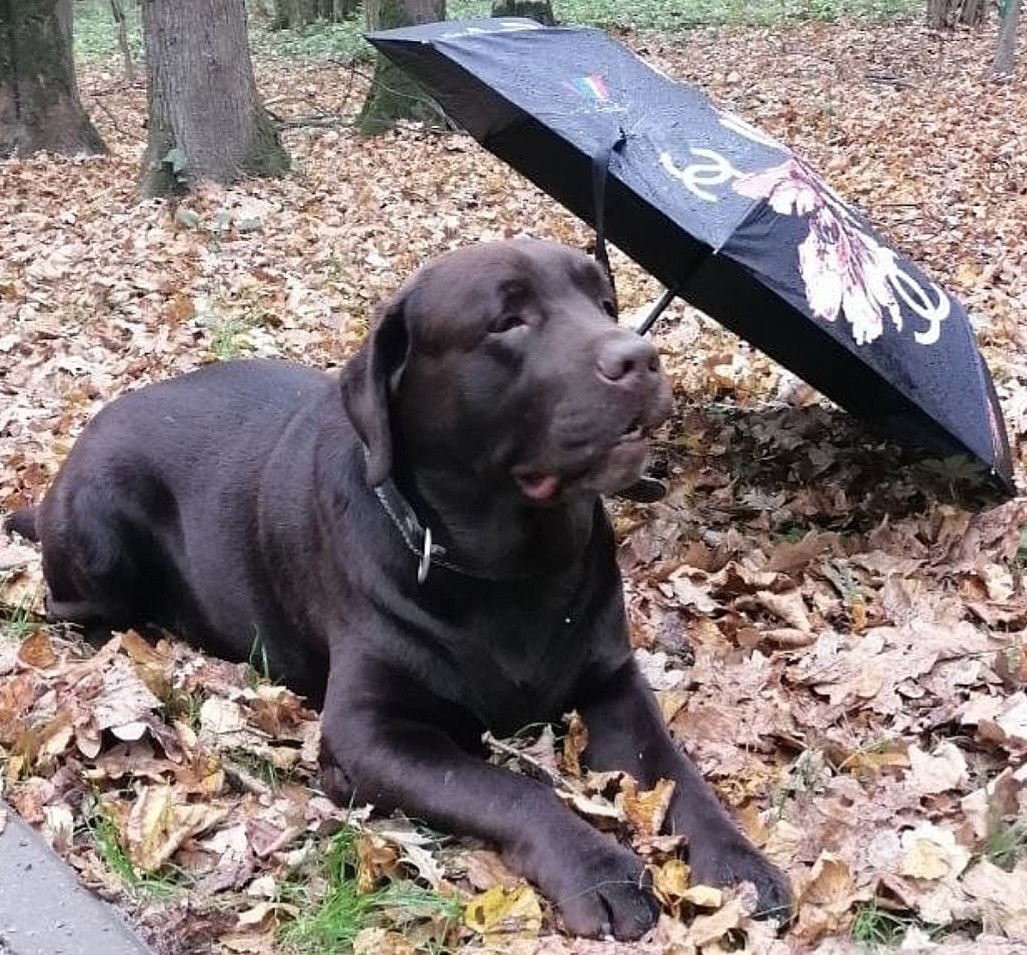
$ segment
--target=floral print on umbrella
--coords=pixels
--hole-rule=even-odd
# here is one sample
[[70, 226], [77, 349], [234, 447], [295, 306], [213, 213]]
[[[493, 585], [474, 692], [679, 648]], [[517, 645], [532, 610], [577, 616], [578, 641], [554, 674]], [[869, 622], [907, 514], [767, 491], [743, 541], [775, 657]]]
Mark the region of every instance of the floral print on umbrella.
[[790, 156], [780, 165], [741, 177], [734, 182], [734, 191], [749, 198], [766, 200], [774, 211], [783, 215], [809, 215], [810, 231], [798, 248], [799, 266], [810, 308], [816, 317], [833, 322], [842, 313], [850, 324], [856, 344], [868, 344], [882, 335], [886, 318], [898, 329], [902, 330], [902, 312], [894, 290], [900, 270], [895, 253], [866, 232], [837, 196], [797, 158]]
[[[766, 203], [778, 215], [808, 217], [809, 231], [796, 250], [805, 298], [814, 317], [834, 323], [842, 314], [850, 326], [856, 345], [868, 345], [882, 336], [889, 324], [898, 332], [911, 333], [917, 344], [930, 346], [939, 341], [943, 323], [951, 314], [952, 302], [940, 287], [902, 265], [899, 255], [879, 242], [830, 187], [783, 145], [728, 111], [715, 110], [719, 122], [729, 131], [778, 152], [782, 158], [779, 164], [753, 172], [737, 170], [728, 156], [706, 145], [688, 147], [693, 162], [682, 166], [668, 150], [660, 153], [660, 166], [701, 201], [715, 203], [722, 197], [718, 191], [729, 183], [735, 194]], [[904, 317], [912, 320], [912, 328], [904, 327]], [[921, 319], [927, 326], [917, 327]]]

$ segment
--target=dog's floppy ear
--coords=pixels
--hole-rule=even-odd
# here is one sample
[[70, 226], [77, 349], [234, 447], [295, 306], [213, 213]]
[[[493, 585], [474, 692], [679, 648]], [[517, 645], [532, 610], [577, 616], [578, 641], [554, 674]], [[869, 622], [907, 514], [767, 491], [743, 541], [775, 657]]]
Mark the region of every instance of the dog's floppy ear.
[[390, 392], [405, 364], [409, 342], [404, 313], [405, 296], [400, 294], [381, 307], [363, 344], [346, 367], [341, 380], [343, 403], [353, 425], [368, 452], [367, 480], [370, 486], [376, 487], [385, 481], [392, 468], [392, 432], [390, 420]]

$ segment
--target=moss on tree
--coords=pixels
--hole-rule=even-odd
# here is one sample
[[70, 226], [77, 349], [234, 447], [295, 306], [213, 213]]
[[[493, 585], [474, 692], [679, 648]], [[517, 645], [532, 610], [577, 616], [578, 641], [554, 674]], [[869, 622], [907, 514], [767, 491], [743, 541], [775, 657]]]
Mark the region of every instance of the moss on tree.
[[[375, 135], [392, 127], [400, 119], [435, 121], [440, 120], [440, 111], [421, 86], [406, 73], [382, 55], [377, 54], [371, 87], [356, 122], [358, 130], [365, 135]], [[366, 0], [368, 27], [374, 30], [416, 25], [445, 19], [445, 0]]]

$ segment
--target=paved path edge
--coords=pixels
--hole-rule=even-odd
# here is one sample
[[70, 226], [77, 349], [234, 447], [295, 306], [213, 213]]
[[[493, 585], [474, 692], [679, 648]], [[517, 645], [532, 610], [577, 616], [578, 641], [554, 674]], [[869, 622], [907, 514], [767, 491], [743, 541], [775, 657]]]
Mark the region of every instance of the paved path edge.
[[6, 824], [0, 832], [0, 955], [151, 955], [150, 951], [113, 909], [81, 884], [75, 872], [59, 858], [40, 836], [11, 809], [0, 800], [0, 817], [6, 816]]

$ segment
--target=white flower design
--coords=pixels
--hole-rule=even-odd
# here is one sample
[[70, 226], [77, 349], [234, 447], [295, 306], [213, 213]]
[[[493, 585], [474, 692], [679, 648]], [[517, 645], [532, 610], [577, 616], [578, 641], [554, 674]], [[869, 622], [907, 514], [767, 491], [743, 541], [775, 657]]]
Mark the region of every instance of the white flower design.
[[842, 313], [850, 325], [857, 345], [868, 344], [881, 336], [886, 315], [898, 331], [902, 329], [902, 313], [891, 282], [900, 268], [895, 253], [868, 234], [832, 192], [796, 157], [790, 156], [780, 165], [741, 177], [734, 184], [735, 191], [750, 198], [766, 200], [774, 211], [783, 215], [810, 215], [810, 232], [798, 247], [799, 265], [808, 304], [815, 317], [834, 322]]

